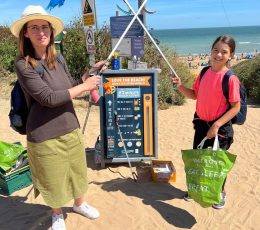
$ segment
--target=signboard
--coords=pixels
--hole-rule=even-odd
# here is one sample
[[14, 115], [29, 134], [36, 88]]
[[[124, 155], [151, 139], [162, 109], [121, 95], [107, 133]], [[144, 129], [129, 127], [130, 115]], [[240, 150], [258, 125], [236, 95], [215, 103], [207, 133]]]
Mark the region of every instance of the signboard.
[[132, 56], [136, 55], [134, 56], [139, 57], [143, 57], [144, 55], [144, 37], [132, 37], [134, 38], [130, 38], [132, 39], [132, 43], [131, 50]]
[[[117, 49], [116, 52], [118, 52], [119, 56], [124, 57], [133, 57], [134, 55], [137, 57], [143, 57], [144, 55], [144, 37], [133, 37], [129, 38], [123, 38], [123, 39]], [[114, 48], [117, 43], [119, 39], [120, 38], [112, 38], [112, 49]]]
[[[118, 16], [110, 17], [110, 21], [111, 37], [114, 38], [118, 38], [122, 35], [126, 28], [127, 27], [134, 16], [132, 15], [130, 16]], [[133, 24], [130, 28], [125, 37], [129, 37], [144, 36], [144, 31], [137, 19], [136, 19]], [[137, 16], [143, 21], [143, 16], [141, 15]]]
[[[129, 57], [133, 56], [131, 54], [131, 38], [123, 38], [123, 39], [118, 47], [116, 51], [119, 55], [119, 56], [124, 57]], [[119, 39], [117, 38], [112, 38], [112, 49], [114, 48], [117, 43]]]
[[[138, 161], [151, 159], [157, 157], [157, 72], [153, 70], [116, 70], [118, 71], [108, 70], [102, 76], [101, 99], [100, 112], [101, 141], [104, 162], [127, 162], [125, 151], [123, 145], [125, 144], [126, 150], [131, 161]], [[122, 139], [119, 134], [118, 125], [122, 135]]]
[[83, 17], [83, 26], [94, 26], [95, 24], [95, 13], [94, 4], [94, 0], [81, 0], [82, 13]]
[[84, 28], [85, 35], [86, 41], [87, 53], [90, 54], [94, 54], [96, 50], [95, 48], [94, 33], [92, 29], [90, 28]]

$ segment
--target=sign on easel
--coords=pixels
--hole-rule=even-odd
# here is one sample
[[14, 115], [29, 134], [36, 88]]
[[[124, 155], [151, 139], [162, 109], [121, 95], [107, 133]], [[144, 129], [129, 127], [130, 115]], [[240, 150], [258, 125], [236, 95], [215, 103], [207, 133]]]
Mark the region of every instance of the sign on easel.
[[87, 53], [90, 54], [95, 54], [96, 49], [95, 48], [94, 33], [92, 28], [84, 28], [84, 30], [86, 41]]
[[[127, 162], [124, 146], [124, 144], [130, 160], [133, 161], [137, 161], [150, 160], [157, 157], [158, 152], [157, 133], [157, 71], [153, 70], [108, 70], [102, 74], [102, 86], [100, 89], [100, 95], [102, 96], [100, 100], [100, 119], [101, 141], [101, 151], [102, 155], [100, 164], [118, 162]], [[118, 127], [120, 127], [121, 133], [120, 137]], [[117, 114], [117, 119], [115, 118], [115, 114]]]
[[95, 24], [95, 13], [94, 4], [94, 0], [82, 0], [81, 3], [82, 9], [83, 21], [82, 19], [83, 23], [83, 26], [94, 26]]

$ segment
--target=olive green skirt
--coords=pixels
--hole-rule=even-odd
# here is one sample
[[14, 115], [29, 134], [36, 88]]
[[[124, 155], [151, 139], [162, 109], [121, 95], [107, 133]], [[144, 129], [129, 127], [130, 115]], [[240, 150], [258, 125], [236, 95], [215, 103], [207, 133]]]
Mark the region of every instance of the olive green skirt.
[[46, 204], [53, 208], [59, 208], [74, 198], [78, 198], [84, 195], [87, 189], [87, 168], [85, 150], [82, 135], [79, 129], [75, 130], [62, 136], [39, 143], [27, 142], [28, 155], [30, 167], [32, 175], [32, 179], [34, 187], [35, 197], [41, 194]]

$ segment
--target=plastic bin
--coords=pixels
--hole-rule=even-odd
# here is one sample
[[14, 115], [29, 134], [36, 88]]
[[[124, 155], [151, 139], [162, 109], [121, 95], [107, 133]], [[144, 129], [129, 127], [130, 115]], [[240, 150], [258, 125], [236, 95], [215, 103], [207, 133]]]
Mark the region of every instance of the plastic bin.
[[170, 160], [156, 159], [157, 160], [152, 160], [151, 165], [151, 169], [152, 177], [153, 181], [160, 182], [176, 182], [176, 170], [173, 164]]
[[32, 184], [31, 173], [29, 167], [29, 165], [26, 166], [20, 169], [14, 171], [8, 174], [4, 174], [0, 173], [0, 194], [7, 195], [9, 195], [16, 191], [17, 191], [28, 186]]

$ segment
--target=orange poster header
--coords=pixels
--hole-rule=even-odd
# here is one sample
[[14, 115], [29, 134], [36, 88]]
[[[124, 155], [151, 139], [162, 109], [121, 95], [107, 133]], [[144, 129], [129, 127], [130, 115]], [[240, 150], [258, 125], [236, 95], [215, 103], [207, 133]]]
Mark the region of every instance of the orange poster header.
[[105, 79], [110, 82], [108, 83], [112, 86], [150, 86], [149, 82], [150, 76], [137, 76], [133, 77], [117, 77], [107, 78]]

